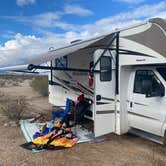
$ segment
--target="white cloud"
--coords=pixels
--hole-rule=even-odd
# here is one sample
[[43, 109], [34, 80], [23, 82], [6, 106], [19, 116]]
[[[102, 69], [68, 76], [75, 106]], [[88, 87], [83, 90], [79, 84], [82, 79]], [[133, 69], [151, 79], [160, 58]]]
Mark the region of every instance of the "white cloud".
[[[52, 28], [56, 27], [65, 30], [73, 30], [77, 29], [76, 25], [73, 25], [66, 22], [62, 20], [65, 15], [71, 15], [88, 16], [93, 14], [93, 12], [80, 6], [76, 5], [66, 5], [60, 13], [59, 11], [53, 12], [47, 12], [31, 16], [0, 16], [1, 18], [5, 19], [9, 19], [14, 21], [23, 23], [29, 25], [42, 28]], [[35, 3], [36, 0], [17, 0], [18, 4], [21, 5], [25, 5], [29, 3]]]
[[[76, 10], [78, 9], [73, 7], [69, 6], [68, 10], [67, 7], [64, 12], [48, 12], [29, 17], [21, 16], [18, 17], [14, 16], [6, 16], [5, 18], [14, 20], [20, 22], [32, 25], [39, 28], [52, 28], [56, 27], [67, 31], [78, 31], [83, 32], [85, 31], [89, 33], [96, 33], [96, 34], [110, 31], [119, 25], [120, 27], [126, 25], [133, 23], [136, 23], [151, 17], [154, 17], [166, 11], [166, 1], [162, 1], [159, 3], [149, 5], [145, 5], [135, 8], [128, 12], [119, 13], [115, 15], [101, 19], [92, 24], [89, 24], [81, 26], [68, 23], [64, 21], [62, 21], [62, 17], [66, 14], [73, 13], [77, 14], [81, 14], [80, 10]], [[85, 14], [86, 13], [82, 12], [82, 14], [84, 13]]]
[[35, 3], [36, 0], [17, 0], [16, 2], [18, 6], [22, 6], [31, 4]]
[[135, 8], [131, 11], [130, 12], [120, 13], [116, 15], [106, 18], [102, 19], [98, 21], [97, 20], [97, 24], [101, 24], [112, 23], [123, 21], [142, 18], [147, 18], [152, 17], [159, 13], [159, 12], [164, 11], [166, 10], [166, 2], [164, 1], [162, 2], [157, 4], [149, 5], [144, 5], [140, 7], [136, 8]]
[[138, 4], [145, 1], [146, 0], [112, 0], [115, 2], [122, 2], [130, 4]]
[[56, 12], [46, 12], [48, 13], [44, 13], [30, 17], [26, 17], [26, 21], [25, 19], [24, 22], [28, 22], [31, 21], [31, 23], [39, 27], [48, 28], [58, 27], [59, 28], [64, 30], [68, 29], [67, 30], [75, 28], [73, 26], [63, 21], [60, 21], [60, 17], [61, 18], [63, 14], [59, 12], [58, 13]]
[[[43, 37], [38, 37], [31, 35], [25, 36], [21, 34], [16, 34], [12, 40], [7, 41], [4, 45], [0, 45], [0, 66], [5, 65], [15, 65], [12, 63], [20, 63], [29, 59], [41, 53], [45, 52], [51, 47], [57, 48], [65, 45], [76, 39], [84, 39], [92, 37], [98, 35], [109, 33], [116, 28], [120, 28], [129, 26], [135, 24], [153, 17], [159, 17], [166, 18], [166, 1], [161, 2], [156, 4], [148, 5], [144, 5], [140, 7], [135, 8], [128, 12], [123, 12], [113, 16], [101, 19], [97, 21], [92, 24], [87, 24], [82, 26], [78, 25], [74, 25], [63, 22], [59, 19], [61, 18], [61, 13], [53, 13], [51, 12], [45, 13], [31, 17], [11, 18], [14, 19], [19, 19], [24, 23], [30, 22], [34, 25], [38, 26], [39, 32], [43, 34]], [[47, 29], [47, 27], [58, 27], [58, 26], [67, 31], [67, 33], [55, 34]]]
[[162, 11], [164, 12], [158, 12], [160, 13], [156, 14], [156, 18], [157, 17], [161, 18], [166, 19], [166, 11]]
[[76, 5], [66, 5], [64, 8], [65, 15], [66, 14], [71, 14], [83, 16], [88, 16], [93, 14], [93, 12], [80, 6]]
[[[57, 27], [61, 29], [66, 30], [74, 29], [74, 26], [63, 21], [60, 21], [61, 16], [62, 18], [63, 13], [57, 12], [46, 12], [48, 13], [44, 13], [30, 17], [26, 17], [27, 21], [27, 22], [31, 21], [31, 23], [39, 27], [46, 27], [50, 28]], [[25, 19], [24, 21], [26, 22]]]
[[28, 21], [29, 20], [32, 19], [34, 23], [40, 26], [48, 26], [48, 27], [52, 25], [54, 21], [59, 19], [60, 17], [61, 16], [57, 13], [51, 12], [47, 12], [45, 13], [39, 14], [35, 16], [31, 17], [28, 18], [27, 16]]
[[15, 32], [14, 32], [10, 30], [6, 30], [2, 33], [1, 33], [0, 37], [7, 38], [5, 39], [9, 39], [13, 38], [14, 35], [15, 37]]
[[97, 21], [93, 24], [84, 25], [81, 30], [84, 31], [88, 31], [89, 34], [93, 34], [95, 33], [99, 34], [104, 33], [108, 33], [115, 29], [116, 28], [121, 28], [129, 26], [133, 24], [135, 24], [153, 17], [159, 17], [157, 16], [164, 17], [166, 9], [166, 2], [164, 1], [163, 1], [157, 4], [148, 5], [144, 5], [140, 7], [135, 8], [132, 10], [128, 12], [119, 13], [119, 14], [111, 16], [111, 17], [104, 18]]
[[0, 46], [0, 55], [1, 53], [0, 59], [4, 58], [3, 59], [3, 60], [4, 61], [0, 60], [0, 65], [4, 65], [5, 64], [10, 65], [10, 63], [14, 64], [16, 61], [16, 63], [20, 62], [24, 59], [27, 59], [28, 56], [32, 56], [32, 55], [36, 50], [37, 45], [34, 43], [39, 43], [40, 41], [40, 39], [39, 39], [34, 36], [29, 36], [31, 35], [25, 36], [24, 36], [20, 34], [16, 34], [14, 39], [8, 41], [3, 45], [5, 46]]
[[4, 16], [1, 18], [8, 19], [9, 19], [29, 25], [42, 28], [52, 28], [56, 27], [64, 30], [73, 30], [75, 29], [75, 25], [74, 27], [73, 25], [60, 20], [61, 16], [62, 18], [63, 13], [57, 12], [48, 12], [44, 13], [32, 16]]
[[75, 39], [78, 39], [79, 34], [75, 32], [70, 31], [62, 35], [50, 33], [47, 34], [47, 36], [41, 37], [37, 37], [33, 35], [23, 35], [19, 33], [14, 36], [14, 39], [8, 41], [2, 46], [1, 44], [0, 47], [0, 65], [1, 67], [6, 66], [10, 66], [24, 63], [25, 62], [49, 50], [50, 47], [58, 48], [68, 44], [70, 44], [71, 41]]

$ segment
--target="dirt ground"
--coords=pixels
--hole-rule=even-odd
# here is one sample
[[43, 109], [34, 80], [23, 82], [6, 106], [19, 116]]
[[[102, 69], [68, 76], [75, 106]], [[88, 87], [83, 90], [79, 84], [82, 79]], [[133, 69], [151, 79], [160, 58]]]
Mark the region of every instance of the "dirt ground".
[[[48, 166], [111, 166], [166, 166], [166, 147], [141, 138], [127, 134], [122, 136], [117, 136], [113, 134], [108, 135], [106, 140], [102, 142], [93, 142], [78, 144], [72, 148], [63, 150], [53, 151], [49, 150], [41, 153], [33, 154], [28, 150], [23, 149], [18, 145], [25, 143], [24, 137], [19, 126], [17, 127], [4, 126], [5, 121], [3, 116], [1, 114], [0, 119], [0, 125], [1, 123], [0, 131], [1, 135], [0, 140], [0, 166]], [[34, 116], [41, 112], [50, 114], [51, 110], [51, 107], [48, 103], [48, 98], [40, 96], [37, 92], [34, 92], [30, 86], [30, 80], [25, 80], [17, 86], [11, 84], [10, 87], [0, 87], [0, 92], [3, 92], [5, 95], [15, 97], [24, 95], [29, 103], [31, 103], [30, 107], [31, 107], [29, 114]]]

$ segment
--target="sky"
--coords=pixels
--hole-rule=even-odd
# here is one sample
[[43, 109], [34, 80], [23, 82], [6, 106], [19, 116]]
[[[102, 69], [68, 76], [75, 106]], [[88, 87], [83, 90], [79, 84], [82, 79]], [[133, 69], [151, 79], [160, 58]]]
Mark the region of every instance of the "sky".
[[57, 48], [70, 44], [71, 41], [78, 39], [85, 39], [109, 33], [117, 28], [121, 28], [133, 25], [151, 18], [156, 17], [166, 18], [166, 0], [89, 0], [19, 0], [1, 0], [0, 11], [0, 67], [13, 65], [24, 62], [31, 59], [44, 52], [48, 51], [50, 47]]

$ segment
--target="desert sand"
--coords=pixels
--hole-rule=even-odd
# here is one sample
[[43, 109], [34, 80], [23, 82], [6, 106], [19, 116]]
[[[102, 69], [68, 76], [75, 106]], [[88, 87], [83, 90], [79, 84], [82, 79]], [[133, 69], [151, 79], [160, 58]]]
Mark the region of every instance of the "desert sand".
[[[21, 130], [19, 126], [12, 126], [8, 125], [10, 120], [2, 114], [0, 114], [0, 134], [1, 132], [0, 141], [0, 166], [65, 166], [166, 166], [166, 149], [164, 146], [139, 137], [127, 134], [125, 135], [119, 136], [112, 134], [107, 135], [106, 140], [102, 142], [93, 142], [78, 144], [72, 148], [55, 151], [46, 151], [41, 153], [33, 154], [28, 150], [21, 148], [19, 145], [25, 143], [25, 139]], [[15, 84], [9, 83], [5, 86], [0, 86], [0, 92], [7, 96], [15, 98], [19, 96], [24, 96], [29, 104], [28, 106], [30, 109], [25, 113], [27, 117], [35, 116], [40, 113], [44, 113], [49, 116], [51, 112], [51, 106], [48, 102], [48, 97], [43, 97], [33, 90], [30, 86], [31, 79], [25, 79]]]

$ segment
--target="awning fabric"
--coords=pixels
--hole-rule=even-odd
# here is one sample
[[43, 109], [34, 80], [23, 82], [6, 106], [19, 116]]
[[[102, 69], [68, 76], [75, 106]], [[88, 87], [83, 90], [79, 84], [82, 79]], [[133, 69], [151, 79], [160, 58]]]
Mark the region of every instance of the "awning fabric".
[[70, 55], [72, 54], [74, 55], [83, 51], [86, 51], [87, 54], [88, 49], [90, 52], [94, 52], [97, 48], [104, 46], [103, 47], [108, 45], [109, 41], [110, 41], [114, 34], [108, 34], [110, 35], [106, 35], [91, 39], [79, 42], [72, 44], [69, 45], [58, 49], [52, 50], [49, 51], [29, 61], [22, 64], [18, 64], [18, 65], [1, 68], [0, 69], [1, 72], [2, 70], [7, 71], [22, 70], [26, 71], [29, 64], [33, 64], [37, 65], [45, 63], [49, 61], [54, 60], [57, 58], [62, 57], [66, 55]]

